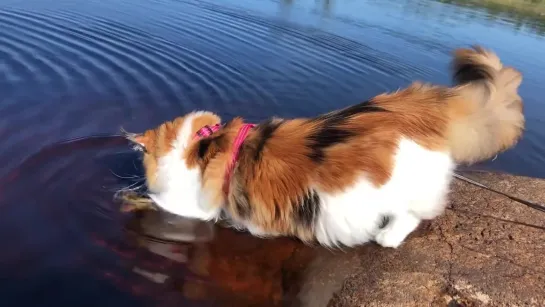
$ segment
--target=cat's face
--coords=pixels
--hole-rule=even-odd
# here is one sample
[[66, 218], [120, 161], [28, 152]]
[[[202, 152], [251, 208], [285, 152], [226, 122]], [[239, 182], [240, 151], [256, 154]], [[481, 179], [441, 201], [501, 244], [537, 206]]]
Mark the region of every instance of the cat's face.
[[213, 113], [200, 111], [191, 113], [162, 124], [141, 134], [134, 134], [126, 133], [126, 138], [133, 144], [133, 149], [143, 153], [142, 159], [145, 170], [146, 181], [149, 191], [149, 195], [157, 205], [165, 210], [177, 215], [205, 220], [213, 219], [217, 214], [219, 209], [211, 205], [213, 203], [203, 191], [203, 169], [199, 163], [200, 159], [199, 155], [202, 139], [195, 137], [198, 130], [207, 125], [211, 126], [220, 123], [221, 119]]

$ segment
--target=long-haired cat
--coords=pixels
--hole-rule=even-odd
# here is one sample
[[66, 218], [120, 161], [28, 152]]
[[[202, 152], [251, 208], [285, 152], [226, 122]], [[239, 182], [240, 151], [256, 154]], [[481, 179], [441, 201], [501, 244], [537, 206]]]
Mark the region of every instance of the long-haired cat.
[[522, 79], [521, 73], [510, 67], [504, 67], [495, 53], [480, 47], [469, 49], [456, 49], [453, 61], [454, 87], [435, 86], [418, 83], [392, 93], [382, 94], [362, 103], [311, 118], [282, 119], [273, 117], [254, 126], [237, 117], [222, 125], [218, 115], [203, 111], [193, 112], [140, 134], [127, 134], [136, 149], [142, 151], [149, 196], [162, 209], [177, 215], [211, 221], [226, 216], [233, 224], [259, 236], [294, 236], [306, 242], [317, 241], [324, 246], [353, 246], [372, 240], [385, 247], [398, 247], [423, 219], [433, 219], [443, 212], [454, 168], [460, 163], [470, 164], [487, 159], [515, 145], [524, 131], [522, 100], [517, 92]]

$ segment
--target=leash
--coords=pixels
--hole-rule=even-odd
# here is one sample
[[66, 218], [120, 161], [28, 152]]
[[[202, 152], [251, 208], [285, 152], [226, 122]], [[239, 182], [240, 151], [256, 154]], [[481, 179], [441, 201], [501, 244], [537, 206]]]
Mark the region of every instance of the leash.
[[454, 173], [454, 177], [458, 179], [474, 185], [489, 191], [499, 194], [519, 203], [523, 204], [535, 210], [545, 213], [545, 205], [543, 205], [528, 201], [502, 192], [489, 187], [483, 184], [466, 177], [457, 173]]

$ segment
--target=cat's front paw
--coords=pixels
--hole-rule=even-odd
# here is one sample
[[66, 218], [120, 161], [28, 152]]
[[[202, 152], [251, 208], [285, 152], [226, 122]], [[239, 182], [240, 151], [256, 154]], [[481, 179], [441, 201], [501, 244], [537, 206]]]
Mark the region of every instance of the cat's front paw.
[[400, 236], [391, 229], [385, 229], [381, 231], [375, 236], [375, 242], [383, 247], [397, 248], [402, 244], [404, 240], [404, 236]]

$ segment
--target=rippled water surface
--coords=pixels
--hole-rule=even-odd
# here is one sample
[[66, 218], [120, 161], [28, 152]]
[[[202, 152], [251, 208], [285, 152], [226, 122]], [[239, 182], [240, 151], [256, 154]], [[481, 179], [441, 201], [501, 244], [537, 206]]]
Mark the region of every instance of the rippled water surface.
[[[205, 225], [180, 226], [182, 222], [164, 222], [173, 217], [140, 217], [122, 213], [112, 195], [119, 188], [138, 183], [141, 170], [123, 140], [114, 136], [120, 126], [137, 132], [194, 109], [209, 109], [227, 118], [240, 115], [253, 122], [270, 116], [308, 116], [339, 108], [403, 86], [416, 79], [449, 84], [448, 63], [453, 48], [478, 43], [496, 50], [506, 63], [517, 67], [525, 74], [520, 94], [524, 97], [528, 131], [520, 145], [483, 166], [531, 176], [545, 177], [544, 140], [545, 105], [543, 99], [545, 60], [544, 21], [538, 19], [431, 1], [340, 1], [295, 1], [243, 0], [237, 1], [125, 0], [0, 1], [0, 203], [0, 238], [5, 242], [0, 253], [0, 306], [197, 306], [285, 306], [298, 291], [298, 267], [286, 267], [285, 261], [299, 245], [292, 240], [260, 240], [219, 228], [210, 229]], [[144, 225], [173, 224], [172, 237], [184, 226], [205, 237], [204, 242], [188, 245], [158, 241], [130, 225]], [[169, 230], [154, 230], [165, 235]]]

